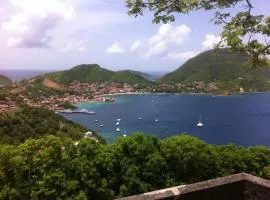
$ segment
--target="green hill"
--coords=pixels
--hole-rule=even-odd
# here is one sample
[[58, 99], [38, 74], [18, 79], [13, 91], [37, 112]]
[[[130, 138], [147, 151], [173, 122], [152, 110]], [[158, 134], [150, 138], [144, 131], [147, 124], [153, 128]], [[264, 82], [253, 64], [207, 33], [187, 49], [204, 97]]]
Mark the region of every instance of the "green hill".
[[5, 76], [1, 75], [0, 76], [0, 85], [5, 85], [11, 82], [11, 80]]
[[[61, 137], [69, 137], [76, 140], [80, 139], [87, 130], [87, 129], [79, 124], [73, 122], [64, 118], [63, 116], [55, 114], [53, 111], [46, 110], [46, 109], [30, 107], [26, 107], [15, 113], [0, 113], [0, 144], [5, 143], [14, 144], [18, 144], [30, 138], [37, 138], [42, 137], [48, 135], [55, 135]], [[93, 132], [95, 138], [103, 142], [103, 139], [101, 138]]]
[[268, 81], [270, 81], [270, 68], [252, 68], [249, 62], [249, 57], [247, 53], [241, 52], [234, 52], [226, 47], [225, 49], [213, 50], [206, 51], [190, 59], [186, 62], [178, 69], [164, 76], [160, 81], [170, 83], [185, 83], [200, 82], [209, 83], [213, 82], [218, 84], [219, 88], [225, 89], [229, 89], [243, 87], [249, 90], [261, 91], [270, 89], [270, 85]]
[[96, 64], [89, 64], [87, 65], [79, 65], [71, 69], [63, 71], [56, 72], [45, 75], [45, 77], [55, 81], [62, 84], [68, 84], [72, 82], [73, 81], [88, 82], [88, 83], [100, 81], [112, 81], [121, 83], [140, 84], [148, 84], [151, 82], [136, 73], [127, 70], [121, 71], [116, 72], [105, 69]]

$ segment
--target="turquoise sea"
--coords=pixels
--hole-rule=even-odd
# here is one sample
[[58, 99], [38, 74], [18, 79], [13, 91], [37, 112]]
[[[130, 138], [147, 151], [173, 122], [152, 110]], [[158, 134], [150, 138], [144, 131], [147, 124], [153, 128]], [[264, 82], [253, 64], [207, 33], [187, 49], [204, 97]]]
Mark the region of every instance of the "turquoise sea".
[[[256, 145], [270, 145], [270, 93], [255, 93], [250, 94], [231, 96], [227, 97], [223, 96], [201, 95], [197, 94], [144, 94], [122, 95], [113, 96], [117, 99], [114, 103], [80, 103], [78, 107], [96, 111], [97, 115], [75, 114], [65, 114], [65, 117], [97, 131], [101, 135], [110, 143], [114, 141], [117, 137], [123, 137], [124, 134], [128, 135], [138, 131], [148, 134], [152, 134], [162, 138], [183, 133], [187, 133], [193, 135], [202, 139], [209, 143], [220, 144], [234, 143], [245, 146]], [[196, 126], [201, 114], [204, 125], [201, 129]], [[116, 131], [116, 119], [121, 119], [119, 128], [120, 132]], [[105, 127], [100, 127], [101, 123]]]

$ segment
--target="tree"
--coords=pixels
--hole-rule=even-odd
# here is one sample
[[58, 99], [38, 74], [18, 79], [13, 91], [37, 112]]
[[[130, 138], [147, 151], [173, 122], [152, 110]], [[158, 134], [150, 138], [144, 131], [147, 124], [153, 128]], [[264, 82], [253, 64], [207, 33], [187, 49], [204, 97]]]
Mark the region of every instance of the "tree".
[[217, 153], [213, 147], [198, 139], [188, 135], [183, 135], [181, 136], [173, 136], [166, 139], [162, 140], [161, 151], [169, 166], [170, 172], [173, 173], [173, 176], [177, 184], [178, 185], [182, 183], [190, 183], [208, 179], [210, 178], [217, 177], [218, 169], [216, 163], [217, 157]]
[[[139, 15], [143, 15], [144, 10], [149, 10], [154, 13], [153, 23], [166, 23], [175, 21], [175, 14], [187, 14], [193, 11], [202, 10], [216, 10], [215, 17], [211, 20], [216, 24], [223, 24], [223, 30], [221, 34], [222, 39], [216, 47], [224, 47], [226, 43], [231, 48], [236, 51], [244, 51], [251, 55], [252, 62], [254, 67], [267, 64], [267, 56], [270, 55], [270, 42], [269, 38], [270, 34], [270, 16], [262, 15], [253, 15], [252, 12], [253, 6], [250, 0], [126, 0], [126, 5], [129, 9], [128, 14], [136, 17]], [[240, 8], [245, 10], [239, 12], [234, 16], [229, 12], [223, 12], [228, 8], [232, 8], [240, 4]]]
[[127, 196], [154, 190], [164, 188], [166, 187], [169, 179], [168, 176], [169, 173], [167, 164], [165, 160], [160, 153], [160, 140], [153, 136], [145, 136], [141, 133], [137, 133], [130, 137], [118, 139], [112, 146], [113, 150], [114, 158], [116, 159], [115, 168], [115, 172], [118, 178], [117, 188], [116, 191], [120, 190], [119, 191], [119, 196]]

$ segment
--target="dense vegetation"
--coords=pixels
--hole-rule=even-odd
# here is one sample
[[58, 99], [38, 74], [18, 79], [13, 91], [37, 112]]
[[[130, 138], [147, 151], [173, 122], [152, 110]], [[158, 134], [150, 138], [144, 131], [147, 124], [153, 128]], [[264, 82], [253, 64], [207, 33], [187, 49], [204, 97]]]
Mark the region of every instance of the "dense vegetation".
[[69, 137], [73, 139], [80, 139], [87, 130], [86, 128], [78, 124], [68, 120], [61, 116], [56, 114], [52, 111], [47, 110], [45, 109], [29, 107], [26, 107], [15, 113], [0, 113], [0, 143], [17, 144], [23, 142], [27, 139], [32, 138], [37, 138], [43, 136], [50, 135], [55, 135], [61, 137]]
[[112, 81], [120, 83], [141, 84], [148, 84], [151, 82], [136, 73], [127, 70], [125, 71], [120, 71], [116, 72], [105, 69], [96, 64], [89, 64], [87, 65], [79, 65], [69, 70], [51, 73], [46, 75], [46, 77], [59, 83], [68, 84], [74, 81], [77, 81], [89, 83], [93, 82], [102, 81]]
[[244, 53], [240, 53], [234, 52], [227, 48], [216, 51], [217, 50], [212, 50], [206, 51], [194, 57], [189, 60], [176, 70], [164, 76], [160, 81], [171, 83], [188, 83], [197, 81], [201, 81], [206, 83], [213, 82], [217, 83], [220, 88], [228, 88], [243, 87], [247, 89], [251, 89], [257, 91], [264, 91], [270, 89], [270, 85], [268, 81], [270, 80], [270, 68], [257, 68], [255, 69], [250, 67], [248, 54]]
[[1, 75], [0, 76], [0, 86], [3, 85], [7, 84], [11, 82], [11, 80], [5, 76]]
[[145, 136], [139, 133], [126, 138], [121, 138], [111, 145], [104, 145], [89, 139], [83, 139], [77, 144], [69, 138], [61, 138], [50, 136], [35, 140], [31, 139], [18, 146], [0, 144], [0, 199], [51, 199], [82, 200], [87, 199], [104, 200], [122, 196], [126, 196], [182, 184], [195, 182], [240, 172], [245, 172], [264, 177], [269, 179], [270, 149], [266, 147], [252, 147], [246, 148], [230, 144], [222, 146], [210, 145], [196, 138], [187, 135], [175, 136], [161, 140], [152, 136]]

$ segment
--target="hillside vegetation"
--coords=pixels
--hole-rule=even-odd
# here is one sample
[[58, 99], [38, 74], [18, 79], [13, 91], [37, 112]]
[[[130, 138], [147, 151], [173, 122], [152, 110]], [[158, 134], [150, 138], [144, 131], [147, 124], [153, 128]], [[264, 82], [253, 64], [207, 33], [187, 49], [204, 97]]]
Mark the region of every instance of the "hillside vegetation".
[[56, 114], [52, 111], [40, 108], [26, 107], [17, 112], [13, 113], [0, 113], [0, 143], [17, 144], [23, 142], [27, 139], [32, 138], [37, 138], [48, 135], [54, 135], [62, 137], [69, 137], [73, 139], [80, 139], [87, 130], [86, 128], [78, 124], [68, 120], [61, 116]]
[[5, 85], [11, 82], [11, 80], [5, 76], [1, 75], [0, 76], [0, 86], [3, 85]]
[[118, 71], [116, 72], [105, 69], [96, 64], [90, 64], [86, 65], [79, 65], [69, 70], [62, 71], [51, 73], [44, 76], [46, 77], [57, 82], [61, 84], [68, 84], [74, 81], [76, 81], [88, 83], [100, 81], [112, 81], [120, 83], [139, 84], [150, 84], [151, 82], [141, 76], [137, 74], [127, 70], [123, 71]]
[[213, 50], [206, 51], [190, 59], [186, 62], [178, 69], [164, 76], [161, 80], [162, 82], [175, 83], [189, 83], [193, 82], [200, 81], [207, 83], [214, 82], [218, 84], [222, 88], [226, 88], [243, 87], [255, 90], [270, 90], [270, 85], [268, 81], [270, 80], [270, 68], [252, 68], [249, 61], [249, 55], [243, 52], [234, 52], [229, 49], [225, 48], [217, 51]]

